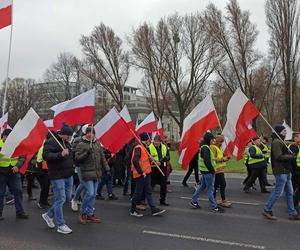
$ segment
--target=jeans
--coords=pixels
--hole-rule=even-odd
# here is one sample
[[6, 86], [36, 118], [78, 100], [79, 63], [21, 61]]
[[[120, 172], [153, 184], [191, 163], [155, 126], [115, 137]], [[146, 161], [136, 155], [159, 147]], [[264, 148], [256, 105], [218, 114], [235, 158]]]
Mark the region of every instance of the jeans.
[[65, 224], [65, 222], [63, 216], [63, 206], [65, 202], [70, 200], [71, 199], [73, 182], [73, 176], [66, 178], [65, 179], [61, 179], [51, 180], [51, 184], [53, 188], [54, 196], [54, 203], [52, 207], [48, 210], [47, 215], [51, 218], [55, 218], [56, 221], [59, 227]]
[[207, 189], [207, 194], [210, 205], [212, 208], [216, 208], [217, 206], [216, 199], [215, 201], [214, 194], [214, 189], [215, 175], [213, 174], [202, 174], [202, 178], [200, 184], [201, 185], [198, 185], [197, 189], [194, 194], [192, 198], [192, 202], [196, 203], [199, 198], [201, 193], [206, 189]]
[[77, 201], [81, 198], [84, 197], [84, 193], [85, 189], [83, 184], [81, 183], [83, 182], [82, 179], [80, 167], [76, 167], [76, 171], [77, 171], [78, 178], [80, 182], [76, 189], [74, 197], [74, 200]]
[[16, 214], [23, 214], [24, 212], [22, 201], [23, 200], [22, 189], [21, 177], [19, 173], [14, 174], [11, 169], [6, 169], [0, 170], [0, 214], [2, 214], [4, 206], [4, 199], [6, 195], [6, 187], [8, 186], [13, 195], [15, 200], [14, 202], [15, 204]]
[[282, 196], [283, 192], [285, 192], [285, 196], [288, 208], [288, 213], [292, 215], [298, 214], [297, 213], [294, 206], [293, 195], [293, 189], [291, 179], [291, 174], [278, 174], [280, 175], [275, 175], [275, 181], [276, 179], [275, 185], [275, 189], [269, 197], [265, 206], [265, 210], [268, 211], [272, 211], [272, 208], [276, 201]]
[[94, 180], [89, 180], [91, 181], [83, 181], [82, 184], [84, 187], [86, 191], [83, 199], [80, 211], [81, 214], [84, 214], [88, 216], [93, 216], [94, 214], [94, 210], [96, 195], [97, 193], [98, 181]]
[[138, 178], [135, 179], [136, 184], [134, 193], [132, 199], [132, 203], [131, 212], [133, 212], [136, 210], [136, 206], [141, 200], [144, 191], [149, 206], [150, 206], [151, 209], [155, 208], [155, 206], [152, 197], [151, 177], [151, 176], [149, 173], [146, 177], [142, 176]]
[[101, 195], [103, 187], [104, 187], [105, 184], [107, 188], [107, 192], [109, 196], [110, 195], [113, 194], [112, 185], [113, 180], [112, 179], [112, 175], [105, 172], [103, 172], [101, 178], [100, 182], [99, 182], [97, 191], [98, 195]]

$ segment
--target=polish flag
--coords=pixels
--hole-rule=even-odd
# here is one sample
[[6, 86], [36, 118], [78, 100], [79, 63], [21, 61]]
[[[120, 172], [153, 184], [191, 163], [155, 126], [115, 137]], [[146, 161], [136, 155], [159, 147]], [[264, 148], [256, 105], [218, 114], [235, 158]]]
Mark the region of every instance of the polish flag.
[[48, 128], [47, 128], [42, 120], [32, 108], [27, 112], [24, 118], [17, 123], [10, 134], [7, 138], [3, 148], [2, 147], [1, 154], [2, 154], [12, 158], [24, 155], [28, 156], [33, 155], [38, 152], [38, 151], [43, 144], [48, 132]]
[[287, 134], [285, 138], [285, 140], [292, 140], [293, 131], [289, 125], [287, 124], [285, 120], [284, 121], [282, 125], [286, 128], [287, 132]]
[[252, 128], [251, 124], [254, 118], [258, 116], [260, 113], [249, 99], [245, 95], [239, 87], [236, 91], [230, 100], [227, 107], [227, 121], [223, 131], [223, 135], [228, 138], [228, 140], [232, 142], [238, 150], [237, 155], [237, 159], [241, 160], [245, 149], [247, 144], [252, 138], [256, 136], [256, 131]]
[[131, 118], [130, 114], [128, 110], [127, 105], [125, 105], [121, 111], [120, 114], [123, 119], [124, 119], [128, 126], [128, 127], [134, 131], [135, 131], [135, 126]]
[[104, 147], [104, 148], [108, 149], [111, 153], [115, 154], [126, 144], [134, 137], [128, 126], [125, 121], [118, 112], [114, 106], [94, 127], [96, 133], [96, 137]]
[[179, 156], [179, 162], [182, 166], [183, 169], [186, 169], [189, 163], [192, 159], [199, 149], [200, 144], [200, 140], [207, 131], [215, 128], [219, 127], [219, 122], [213, 102], [211, 97], [207, 96], [204, 100], [195, 107], [189, 115], [185, 118], [183, 126], [183, 130], [181, 139], [181, 143], [178, 150]]
[[8, 26], [12, 24], [12, 0], [0, 0], [0, 29], [1, 29]]
[[142, 123], [137, 126], [136, 130], [137, 134], [143, 133], [143, 132], [147, 133], [151, 133], [156, 131], [158, 130], [156, 120], [153, 112], [151, 112], [144, 120]]
[[79, 123], [86, 124], [91, 124], [94, 122], [95, 100], [95, 93], [96, 95], [95, 88], [84, 93], [79, 95], [72, 99], [58, 104], [50, 108], [54, 111], [54, 116], [53, 120], [54, 128], [57, 130], [61, 128], [63, 122], [67, 123], [68, 125], [73, 126]]
[[48, 119], [50, 120], [45, 120], [44, 122], [47, 128], [52, 131], [53, 129], [54, 131], [53, 119]]
[[8, 124], [8, 113], [5, 113], [4, 116], [3, 115], [0, 119], [0, 132], [2, 133], [6, 128], [10, 128], [10, 126]]
[[164, 139], [165, 135], [164, 134], [164, 128], [163, 130], [161, 119], [159, 118], [157, 125], [157, 127], [158, 131], [157, 129], [158, 135], [162, 138], [160, 139]]

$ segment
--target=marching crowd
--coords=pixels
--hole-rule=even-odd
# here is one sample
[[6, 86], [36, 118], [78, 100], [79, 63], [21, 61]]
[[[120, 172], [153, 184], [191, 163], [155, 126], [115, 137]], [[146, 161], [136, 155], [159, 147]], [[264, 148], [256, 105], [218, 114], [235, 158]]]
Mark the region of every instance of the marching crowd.
[[[160, 206], [165, 207], [169, 205], [166, 199], [167, 193], [168, 177], [171, 171], [169, 146], [165, 139], [156, 134], [153, 139], [146, 133], [142, 133], [136, 138], [131, 141], [117, 154], [113, 155], [101, 145], [95, 137], [95, 131], [93, 125], [84, 125], [75, 134], [71, 127], [64, 123], [58, 133], [49, 133], [45, 143], [34, 156], [21, 156], [17, 158], [10, 158], [0, 154], [0, 220], [4, 220], [3, 213], [4, 205], [14, 202], [16, 210], [16, 218], [25, 220], [29, 217], [24, 210], [22, 199], [23, 195], [22, 184], [25, 178], [27, 185], [28, 200], [35, 200], [32, 190], [35, 186], [35, 179], [39, 183], [40, 195], [37, 201], [37, 206], [41, 209], [48, 209], [42, 216], [49, 228], [57, 228], [57, 233], [68, 234], [73, 231], [67, 225], [63, 215], [63, 207], [66, 202], [70, 202], [72, 210], [79, 213], [78, 219], [81, 224], [100, 223], [100, 219], [96, 216], [95, 203], [96, 199], [106, 199], [102, 189], [106, 186], [108, 200], [117, 200], [118, 198], [113, 192], [113, 185], [123, 185], [123, 196], [131, 196], [130, 216], [142, 217], [147, 205], [150, 207], [152, 216], [159, 216], [167, 211], [157, 207], [152, 196], [152, 190], [155, 185], [160, 185]], [[243, 191], [248, 194], [255, 186], [258, 178], [261, 193], [270, 193], [266, 187], [271, 185], [267, 179], [268, 164], [270, 160], [275, 180], [275, 188], [268, 198], [262, 214], [268, 219], [275, 220], [272, 209], [277, 200], [285, 193], [290, 220], [300, 220], [298, 213], [300, 202], [300, 133], [293, 133], [293, 141], [285, 142], [286, 131], [283, 126], [277, 125], [271, 138], [270, 151], [268, 144], [268, 138], [255, 137], [250, 140], [244, 154], [244, 163], [247, 170], [247, 177], [243, 182], [244, 186]], [[195, 192], [190, 203], [193, 208], [201, 208], [198, 202], [200, 194], [206, 190], [209, 203], [213, 212], [223, 213], [225, 208], [230, 208], [233, 204], [226, 198], [226, 183], [225, 174], [226, 164], [232, 158], [221, 150], [225, 138], [221, 135], [214, 136], [211, 132], [206, 132], [201, 141], [198, 151], [190, 162], [188, 171], [182, 182], [185, 187], [190, 174], [194, 171], [196, 183]], [[2, 148], [11, 130], [6, 128], [1, 135], [0, 147]], [[24, 176], [19, 173], [24, 164], [29, 164]], [[50, 195], [54, 195], [52, 205], [48, 201]], [[221, 200], [217, 202], [216, 195], [219, 190]], [[201, 180], [199, 176], [199, 170], [201, 174]], [[115, 167], [122, 165], [122, 168]]]

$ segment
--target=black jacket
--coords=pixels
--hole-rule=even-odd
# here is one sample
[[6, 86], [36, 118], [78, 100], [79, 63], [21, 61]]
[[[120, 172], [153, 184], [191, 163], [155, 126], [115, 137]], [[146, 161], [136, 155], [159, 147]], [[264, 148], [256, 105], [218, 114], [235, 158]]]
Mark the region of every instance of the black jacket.
[[53, 137], [51, 137], [45, 142], [43, 150], [43, 159], [47, 162], [48, 168], [49, 179], [53, 180], [58, 179], [64, 179], [69, 177], [73, 175], [74, 173], [73, 160], [73, 156], [71, 148], [71, 144], [68, 142], [63, 142], [63, 140], [59, 137], [55, 135], [59, 142], [67, 148], [69, 149], [69, 155], [63, 157], [61, 153], [62, 153], [62, 149]]
[[297, 166], [297, 158], [296, 158], [299, 152], [299, 147], [297, 145], [293, 144], [291, 144], [290, 147], [291, 151], [293, 152], [296, 157], [292, 160], [292, 170], [294, 174], [300, 175], [300, 168], [298, 167]]

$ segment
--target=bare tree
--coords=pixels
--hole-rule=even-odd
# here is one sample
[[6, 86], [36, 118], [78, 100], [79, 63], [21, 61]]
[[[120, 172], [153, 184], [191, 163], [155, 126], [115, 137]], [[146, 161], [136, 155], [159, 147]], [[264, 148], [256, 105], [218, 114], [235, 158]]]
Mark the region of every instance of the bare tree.
[[129, 54], [122, 47], [122, 41], [115, 33], [113, 29], [102, 23], [98, 26], [96, 26], [90, 36], [82, 36], [80, 41], [85, 57], [85, 67], [82, 68], [82, 72], [95, 84], [102, 86], [111, 96], [121, 110], [123, 106], [123, 91], [129, 75], [130, 66], [129, 61]]
[[299, 78], [300, 60], [300, 53], [299, 49], [300, 35], [299, 2], [296, 0], [267, 0], [265, 8], [266, 12], [267, 24], [269, 28], [271, 37], [269, 41], [270, 51], [273, 55], [278, 55], [280, 59], [280, 69], [283, 79], [283, 83], [284, 87], [286, 112], [285, 117], [291, 124], [290, 109], [290, 92], [295, 97], [296, 84]]

